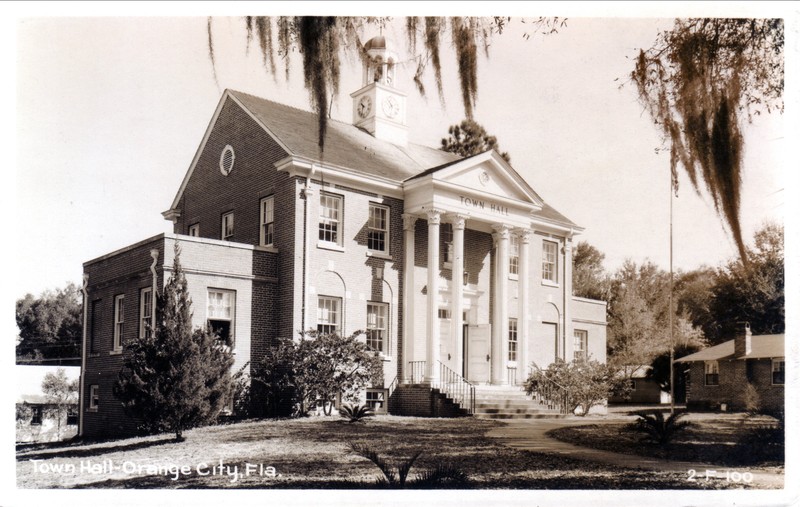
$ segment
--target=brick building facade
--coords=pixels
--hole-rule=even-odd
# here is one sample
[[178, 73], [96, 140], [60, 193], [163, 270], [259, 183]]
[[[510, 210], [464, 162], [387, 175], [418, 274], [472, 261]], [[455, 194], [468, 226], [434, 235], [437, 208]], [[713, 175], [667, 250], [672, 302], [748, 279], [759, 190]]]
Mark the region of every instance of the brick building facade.
[[210, 321], [234, 346], [237, 367], [260, 360], [278, 338], [295, 337], [303, 330], [333, 331], [344, 334], [366, 329], [365, 339], [384, 361], [384, 385], [369, 389], [364, 397], [379, 409], [387, 409], [390, 385], [435, 383], [446, 370], [477, 384], [521, 384], [533, 363], [545, 367], [555, 359], [584, 355], [605, 361], [605, 303], [571, 296], [572, 240], [582, 229], [551, 207], [494, 150], [467, 158], [407, 142], [404, 94], [392, 86], [393, 54], [380, 36], [369, 42], [370, 55], [382, 57], [364, 67], [364, 86], [353, 94], [353, 124], [329, 120], [324, 155], [319, 155], [316, 114], [235, 91], [225, 91], [173, 203], [163, 215], [174, 224], [173, 233], [156, 236], [84, 264], [85, 329], [82, 386], [81, 434], [128, 433], [133, 425], [113, 400], [111, 387], [122, 364], [125, 342], [143, 330], [143, 322], [153, 318], [154, 297], [169, 275], [175, 242], [180, 243], [197, 327]]
[[687, 366], [687, 388], [686, 401], [689, 408], [704, 409], [748, 410], [746, 388], [748, 383], [753, 386], [760, 408], [769, 411], [784, 410], [785, 390], [785, 338], [784, 334], [774, 335], [752, 335], [749, 326], [743, 325], [734, 339], [679, 359], [675, 362]]

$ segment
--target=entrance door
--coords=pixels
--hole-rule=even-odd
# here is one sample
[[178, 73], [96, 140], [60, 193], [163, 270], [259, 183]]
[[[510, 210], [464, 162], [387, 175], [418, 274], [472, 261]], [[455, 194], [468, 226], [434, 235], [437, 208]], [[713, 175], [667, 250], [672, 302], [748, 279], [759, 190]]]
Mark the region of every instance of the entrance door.
[[490, 343], [491, 331], [489, 323], [482, 325], [468, 326], [468, 331], [464, 334], [468, 336], [466, 352], [465, 354], [468, 359], [467, 370], [467, 379], [471, 382], [488, 382], [490, 379]]

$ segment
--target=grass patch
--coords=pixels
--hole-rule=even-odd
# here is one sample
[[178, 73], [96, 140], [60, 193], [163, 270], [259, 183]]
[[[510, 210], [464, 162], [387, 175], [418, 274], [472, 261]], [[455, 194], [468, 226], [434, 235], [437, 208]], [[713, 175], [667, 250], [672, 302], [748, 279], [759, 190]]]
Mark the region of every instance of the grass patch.
[[690, 422], [690, 426], [675, 434], [670, 442], [664, 445], [645, 441], [640, 433], [630, 429], [630, 423], [624, 422], [585, 425], [561, 428], [551, 431], [548, 435], [560, 440], [582, 446], [620, 453], [644, 456], [677, 461], [688, 461], [733, 467], [744, 466], [767, 471], [782, 470], [784, 465], [784, 447], [776, 447], [769, 453], [757, 452], [741, 442], [748, 433], [770, 426], [777, 426], [777, 422], [772, 418], [765, 416], [749, 416], [742, 414], [699, 414], [691, 413], [683, 419]]
[[[19, 450], [17, 454], [17, 486], [21, 488], [263, 488], [346, 489], [379, 488], [380, 470], [369, 460], [355, 454], [351, 445], [370, 446], [392, 463], [399, 463], [422, 451], [409, 475], [437, 473], [437, 467], [446, 462], [450, 473], [463, 472], [468, 479], [467, 487], [462, 480], [454, 482], [458, 488], [501, 489], [713, 489], [731, 487], [720, 481], [688, 483], [684, 473], [637, 471], [555, 455], [512, 449], [487, 436], [488, 429], [502, 426], [502, 422], [470, 418], [446, 419], [377, 416], [365, 424], [350, 424], [339, 418], [323, 417], [289, 420], [267, 420], [201, 428], [185, 432], [186, 441], [176, 443], [169, 435], [89, 443], [74, 443], [68, 446]], [[248, 465], [274, 467], [276, 475], [244, 474]], [[119, 469], [87, 471], [88, 463], [98, 467], [108, 462]], [[171, 467], [187, 467], [187, 473], [170, 474]], [[199, 474], [197, 467], [204, 462], [208, 465]], [[210, 473], [221, 464], [220, 473]], [[237, 469], [240, 476], [227, 475]], [[440, 487], [448, 487], [445, 480]]]

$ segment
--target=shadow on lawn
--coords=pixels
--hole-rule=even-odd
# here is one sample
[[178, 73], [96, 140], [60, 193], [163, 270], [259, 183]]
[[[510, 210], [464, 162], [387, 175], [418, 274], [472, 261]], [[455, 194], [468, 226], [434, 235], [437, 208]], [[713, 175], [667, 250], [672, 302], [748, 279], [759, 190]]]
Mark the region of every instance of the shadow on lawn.
[[35, 459], [70, 458], [80, 458], [91, 457], [109, 454], [114, 452], [131, 451], [151, 447], [177, 443], [173, 437], [167, 437], [161, 439], [107, 446], [99, 446], [79, 449], [70, 447], [64, 448], [60, 447], [55, 450], [41, 450], [40, 452], [24, 453], [17, 454], [16, 461], [25, 461]]

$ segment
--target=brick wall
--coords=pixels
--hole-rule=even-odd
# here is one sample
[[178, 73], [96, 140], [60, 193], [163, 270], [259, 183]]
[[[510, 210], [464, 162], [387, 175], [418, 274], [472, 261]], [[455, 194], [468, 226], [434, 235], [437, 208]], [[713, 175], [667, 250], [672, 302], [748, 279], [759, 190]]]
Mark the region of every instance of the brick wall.
[[460, 417], [466, 415], [465, 411], [436, 389], [432, 389], [428, 386], [423, 384], [404, 384], [398, 386], [389, 398], [388, 410], [390, 414], [397, 415], [421, 417]]
[[[369, 302], [388, 303], [387, 332], [384, 337], [384, 380], [387, 385], [398, 375], [398, 351], [402, 342], [401, 283], [404, 252], [403, 247], [402, 200], [361, 191], [344, 185], [330, 182], [312, 181], [313, 197], [308, 203], [309, 246], [307, 299], [308, 303], [307, 327], [317, 329], [317, 298], [321, 295], [342, 298], [340, 332], [346, 336], [367, 327], [367, 306]], [[342, 237], [340, 248], [332, 248], [319, 241], [320, 194], [336, 195], [342, 198], [343, 207], [339, 233]], [[369, 210], [371, 203], [389, 207], [389, 237], [388, 256], [369, 251], [367, 243]], [[302, 238], [298, 232], [296, 245], [298, 249], [302, 247]]]
[[[84, 273], [89, 275], [87, 290], [89, 299], [92, 303], [89, 307], [87, 338], [87, 358], [82, 370], [84, 378], [83, 406], [84, 434], [95, 435], [133, 433], [136, 428], [136, 422], [125, 416], [119, 403], [115, 401], [112, 393], [113, 385], [122, 366], [123, 356], [113, 351], [114, 318], [114, 298], [119, 295], [125, 295], [125, 323], [121, 341], [123, 345], [138, 335], [139, 331], [140, 293], [141, 289], [152, 286], [150, 267], [153, 261], [149, 251], [156, 248], [159, 252], [159, 262], [157, 268], [159, 288], [163, 285], [163, 274], [164, 242], [162, 236], [157, 236], [131, 246], [124, 251], [87, 262], [84, 266]], [[92, 385], [99, 385], [100, 410], [96, 412], [88, 411], [89, 392]], [[90, 351], [90, 345], [93, 341], [95, 351]]]
[[771, 410], [782, 409], [784, 405], [784, 385], [772, 385], [772, 359], [750, 359], [746, 361], [742, 360], [719, 361], [719, 385], [713, 386], [705, 386], [705, 366], [703, 361], [697, 361], [690, 363], [687, 387], [687, 404], [690, 408], [701, 409], [717, 409], [721, 403], [727, 404], [729, 410], [743, 410], [745, 406], [745, 384], [748, 378], [748, 368], [750, 372], [750, 381], [758, 392], [762, 409]]
[[[159, 289], [171, 274], [174, 257], [174, 243], [180, 243], [181, 259], [193, 305], [193, 327], [206, 325], [208, 288], [233, 291], [235, 300], [233, 331], [235, 361], [232, 372], [261, 358], [276, 337], [276, 312], [269, 310], [275, 306], [277, 287], [276, 271], [277, 253], [257, 250], [253, 246], [184, 236], [177, 237], [161, 235], [87, 263], [83, 268], [89, 276], [88, 295], [90, 306], [88, 340], [92, 341], [91, 330], [95, 329], [95, 351], [89, 354], [84, 369], [84, 435], [91, 436], [135, 433], [136, 422], [125, 415], [120, 404], [113, 398], [113, 386], [122, 367], [125, 350], [124, 343], [136, 337], [139, 332], [139, 294], [141, 289], [152, 285], [150, 249], [156, 248], [159, 252], [157, 268]], [[125, 323], [122, 354], [112, 351], [114, 296], [125, 294]], [[90, 385], [99, 385], [100, 408], [97, 412], [87, 410]]]

